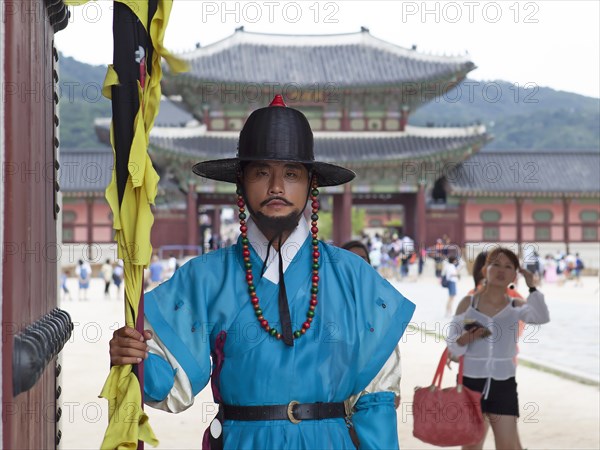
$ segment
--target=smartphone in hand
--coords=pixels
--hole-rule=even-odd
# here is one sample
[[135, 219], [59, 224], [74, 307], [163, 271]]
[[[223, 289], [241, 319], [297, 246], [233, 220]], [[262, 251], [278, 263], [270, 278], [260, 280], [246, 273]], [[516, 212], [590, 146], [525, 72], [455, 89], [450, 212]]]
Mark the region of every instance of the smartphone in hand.
[[463, 327], [465, 331], [469, 331], [473, 329], [480, 328], [486, 329], [485, 330], [483, 336], [483, 337], [487, 337], [491, 335], [492, 334], [490, 330], [478, 321], [471, 319], [465, 319], [464, 321], [464, 325]]

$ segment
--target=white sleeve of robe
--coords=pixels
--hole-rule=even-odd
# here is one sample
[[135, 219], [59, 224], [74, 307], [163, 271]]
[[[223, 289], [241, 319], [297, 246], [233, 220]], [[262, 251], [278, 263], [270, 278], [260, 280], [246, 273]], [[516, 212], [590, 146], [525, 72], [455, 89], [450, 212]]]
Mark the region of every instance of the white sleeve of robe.
[[194, 402], [194, 397], [191, 384], [185, 372], [172, 354], [168, 351], [147, 320], [145, 320], [144, 329], [152, 331], [153, 338], [145, 342], [149, 347], [149, 352], [158, 355], [167, 361], [175, 370], [175, 377], [173, 387], [165, 399], [159, 402], [147, 401], [145, 403], [154, 408], [174, 413], [179, 413], [189, 408]]
[[366, 386], [364, 390], [357, 394], [350, 397], [345, 402], [347, 411], [351, 411], [352, 408], [361, 396], [366, 394], [385, 391], [394, 392], [396, 396], [400, 397], [401, 365], [401, 359], [399, 345], [397, 345], [393, 352], [373, 380]]

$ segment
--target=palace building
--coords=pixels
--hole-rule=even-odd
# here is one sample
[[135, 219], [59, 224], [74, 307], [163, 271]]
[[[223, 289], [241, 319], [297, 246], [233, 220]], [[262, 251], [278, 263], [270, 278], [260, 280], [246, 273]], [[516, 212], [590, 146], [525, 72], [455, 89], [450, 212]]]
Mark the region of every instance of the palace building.
[[[472, 124], [459, 127], [410, 126], [410, 113], [459, 84], [476, 66], [465, 56], [431, 56], [374, 38], [364, 27], [360, 32], [339, 35], [299, 36], [250, 33], [240, 29], [220, 42], [179, 55], [190, 62], [191, 72], [176, 76], [166, 74], [163, 83], [164, 101], [150, 138], [150, 155], [161, 177], [152, 237], [155, 248], [174, 245], [193, 247], [200, 245], [206, 226], [220, 234], [221, 209], [235, 204], [235, 186], [196, 177], [190, 169], [197, 161], [235, 156], [238, 134], [245, 120], [253, 110], [268, 105], [275, 93], [282, 94], [288, 106], [304, 111], [314, 131], [315, 152], [321, 160], [338, 163], [355, 171], [358, 177], [346, 186], [322, 188], [324, 209], [333, 212], [333, 242], [339, 245], [352, 237], [351, 214], [353, 206], [366, 209], [365, 228], [383, 228], [393, 224], [420, 245], [430, 246], [444, 234], [460, 246], [484, 242], [545, 243], [569, 252], [571, 243], [597, 250], [600, 215], [598, 176], [599, 153], [479, 152], [491, 138], [482, 124]], [[62, 150], [62, 159], [79, 162], [80, 174], [61, 186], [64, 194], [63, 241], [77, 243], [110, 242], [110, 211], [101, 198], [108, 178], [85, 184], [84, 177], [93, 178], [91, 161], [112, 165], [111, 148], [90, 151]], [[97, 120], [96, 131], [100, 141], [108, 144], [110, 120]]]

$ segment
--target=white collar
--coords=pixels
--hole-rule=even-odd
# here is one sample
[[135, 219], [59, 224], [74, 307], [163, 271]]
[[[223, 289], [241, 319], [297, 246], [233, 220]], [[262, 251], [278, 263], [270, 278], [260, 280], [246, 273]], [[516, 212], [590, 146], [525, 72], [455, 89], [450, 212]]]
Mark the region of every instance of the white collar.
[[[296, 256], [309, 234], [309, 228], [304, 216], [301, 216], [298, 225], [283, 244], [282, 248], [283, 272], [285, 273], [290, 263]], [[264, 262], [267, 252], [268, 240], [263, 234], [255, 223], [251, 216], [247, 221], [247, 235], [250, 243], [264, 264]], [[279, 253], [272, 248], [269, 250], [269, 260], [263, 277], [276, 284], [279, 284], [279, 268], [278, 263]]]

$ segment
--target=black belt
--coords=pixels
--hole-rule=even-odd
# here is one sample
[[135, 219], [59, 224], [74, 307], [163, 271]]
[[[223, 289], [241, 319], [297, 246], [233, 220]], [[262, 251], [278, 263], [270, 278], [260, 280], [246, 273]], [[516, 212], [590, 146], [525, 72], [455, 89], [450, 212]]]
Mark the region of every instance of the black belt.
[[319, 420], [333, 418], [342, 418], [346, 417], [345, 407], [343, 402], [333, 403], [300, 403], [296, 401], [292, 401], [286, 405], [245, 406], [222, 405], [225, 420], [251, 421], [274, 420], [288, 420], [293, 423], [298, 423], [303, 420]]

